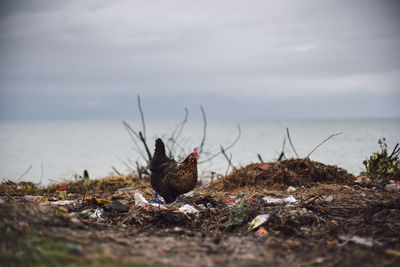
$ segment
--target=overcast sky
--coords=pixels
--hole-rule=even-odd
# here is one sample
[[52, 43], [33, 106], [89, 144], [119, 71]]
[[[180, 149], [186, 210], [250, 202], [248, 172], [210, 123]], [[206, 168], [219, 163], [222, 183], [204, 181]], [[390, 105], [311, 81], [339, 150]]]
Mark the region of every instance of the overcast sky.
[[176, 1], [165, 0], [157, 1], [53, 1], [21, 1], [0, 1], [0, 119], [124, 119], [136, 116], [136, 95], [141, 94], [147, 117], [160, 118], [182, 115], [183, 107], [195, 108], [200, 104], [204, 105], [210, 118], [386, 117], [400, 117], [400, 6], [400, 2], [380, 0], [310, 1], [297, 0], [291, 1], [192, 1], [188, 0]]

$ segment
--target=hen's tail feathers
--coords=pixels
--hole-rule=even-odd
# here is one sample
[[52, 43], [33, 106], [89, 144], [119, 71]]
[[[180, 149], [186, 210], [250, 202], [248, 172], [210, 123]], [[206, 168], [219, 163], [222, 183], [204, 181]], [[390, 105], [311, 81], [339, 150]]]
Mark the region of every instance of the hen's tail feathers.
[[159, 137], [156, 141], [155, 146], [155, 150], [154, 155], [166, 156], [165, 151], [165, 146], [163, 142]]
[[154, 155], [152, 159], [150, 164], [150, 168], [151, 172], [154, 172], [160, 169], [161, 167], [160, 165], [168, 161], [168, 159], [165, 153], [165, 146], [163, 142], [159, 137], [156, 141], [155, 146], [155, 150]]

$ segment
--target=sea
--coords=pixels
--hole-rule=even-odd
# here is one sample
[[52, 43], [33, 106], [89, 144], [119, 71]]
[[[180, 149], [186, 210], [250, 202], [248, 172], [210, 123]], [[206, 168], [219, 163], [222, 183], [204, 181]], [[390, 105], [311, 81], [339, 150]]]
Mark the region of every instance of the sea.
[[[159, 137], [164, 140], [178, 161], [193, 151], [196, 146], [199, 150], [205, 133], [204, 144], [200, 155], [198, 168], [201, 179], [208, 180], [213, 172], [224, 175], [233, 169], [254, 162], [259, 162], [259, 154], [264, 162], [275, 161], [283, 150], [286, 157], [305, 157], [327, 138], [330, 138], [310, 154], [310, 159], [326, 164], [337, 165], [356, 175], [364, 170], [363, 161], [373, 153], [379, 150], [378, 139], [385, 137], [390, 151], [400, 140], [400, 119], [301, 119], [291, 120], [287, 119], [245, 120], [223, 120], [207, 121], [206, 125], [202, 120], [188, 121], [180, 132], [180, 120], [146, 120], [144, 131], [142, 122], [133, 120], [127, 122], [136, 133], [140, 131], [144, 132], [150, 152], [154, 153], [154, 140]], [[118, 172], [124, 174], [136, 171], [136, 164], [145, 165], [146, 152], [141, 142], [136, 139], [120, 120], [56, 120], [52, 121], [0, 121], [0, 180], [29, 181], [43, 185], [65, 180], [73, 180], [87, 170], [91, 178], [101, 178]], [[287, 134], [287, 128], [294, 148], [290, 144]], [[176, 143], [170, 140], [171, 136], [175, 136]], [[223, 147], [226, 155], [220, 153]]]

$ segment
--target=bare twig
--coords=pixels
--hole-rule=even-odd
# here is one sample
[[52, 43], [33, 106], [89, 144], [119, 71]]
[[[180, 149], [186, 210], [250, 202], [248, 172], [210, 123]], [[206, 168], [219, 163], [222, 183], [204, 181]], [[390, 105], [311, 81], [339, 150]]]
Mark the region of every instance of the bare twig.
[[257, 156], [261, 163], [263, 163], [264, 162], [260, 154], [257, 154]]
[[117, 167], [112, 166], [111, 167], [117, 175], [121, 175], [121, 173], [115, 168]]
[[136, 161], [136, 166], [139, 178], [141, 179], [142, 178], [142, 174], [139, 163], [140, 162]]
[[146, 142], [144, 135], [143, 136], [142, 132], [139, 132], [140, 139], [142, 142], [145, 148], [148, 158], [148, 162], [150, 162], [152, 160], [152, 156]]
[[399, 143], [397, 143], [394, 148], [392, 152], [388, 158], [391, 159], [394, 157], [398, 157], [398, 156], [400, 153], [400, 148], [397, 147], [399, 147]]
[[[238, 136], [236, 138], [231, 144], [224, 148], [225, 152], [226, 151], [230, 149], [237, 143], [241, 136], [241, 130], [240, 125], [237, 125], [238, 131]], [[204, 163], [213, 159], [221, 154], [221, 151], [218, 152], [212, 155], [206, 159], [198, 162], [198, 164], [200, 164]]]
[[338, 132], [340, 133], [336, 133], [329, 136], [329, 137], [324, 140], [318, 145], [308, 154], [306, 158], [309, 158], [309, 156], [323, 144], [330, 139], [338, 135], [342, 134], [342, 132]]
[[[186, 108], [184, 108], [185, 114], [183, 121], [182, 121], [176, 125], [174, 130], [171, 133], [170, 137], [167, 137], [167, 143], [166, 145], [169, 152], [169, 155], [172, 157], [175, 153], [175, 146], [176, 146], [182, 151], [180, 152], [184, 152], [184, 150], [181, 145], [180, 147], [179, 145], [177, 141], [178, 141], [182, 133], [183, 129], [187, 122], [188, 118], [188, 109]], [[172, 143], [172, 145], [170, 148], [169, 143]]]
[[146, 128], [145, 123], [143, 110], [141, 104], [140, 95], [137, 96], [138, 107], [140, 114], [142, 125], [143, 140], [146, 140]]
[[140, 141], [140, 137], [139, 135], [127, 122], [123, 121], [122, 122], [128, 132], [129, 135], [131, 139], [134, 143], [137, 149], [133, 148], [146, 162], [147, 160], [147, 159], [137, 142], [135, 138], [135, 137], [139, 139]]
[[228, 157], [223, 147], [224, 146], [220, 146], [221, 152], [224, 156], [228, 163], [228, 166], [226, 171], [225, 176], [227, 175], [230, 167], [232, 167], [232, 169], [235, 169], [234, 165], [233, 167], [231, 160], [232, 158], [232, 154], [231, 152], [229, 157]]
[[33, 165], [30, 165], [26, 171], [16, 180], [19, 181], [32, 169]]
[[39, 184], [43, 183], [42, 182], [42, 179], [44, 175], [44, 171], [43, 162], [41, 162], [41, 174]]
[[295, 154], [298, 159], [299, 157], [299, 156], [297, 152], [294, 147], [290, 137], [289, 129], [287, 126], [286, 130], [288, 139], [293, 151]]
[[286, 140], [286, 135], [284, 135], [284, 138], [282, 146], [282, 150], [279, 156], [277, 161], [279, 162], [280, 161], [283, 159], [286, 159], [284, 152], [285, 148]]
[[133, 166], [130, 166], [127, 162], [122, 160], [119, 158], [117, 158], [121, 163], [125, 165], [128, 170], [132, 172], [134, 171], [132, 167]]
[[188, 109], [186, 108], [184, 108], [185, 113], [184, 120], [177, 125], [176, 129], [177, 129], [175, 137], [173, 134], [172, 138], [177, 141], [182, 133], [184, 127], [187, 122], [188, 118]]
[[203, 150], [204, 145], [206, 137], [207, 121], [205, 112], [203, 107], [201, 106], [203, 105], [200, 105], [201, 113], [202, 111], [203, 123], [203, 136], [199, 147], [199, 151], [198, 152], [200, 156]]

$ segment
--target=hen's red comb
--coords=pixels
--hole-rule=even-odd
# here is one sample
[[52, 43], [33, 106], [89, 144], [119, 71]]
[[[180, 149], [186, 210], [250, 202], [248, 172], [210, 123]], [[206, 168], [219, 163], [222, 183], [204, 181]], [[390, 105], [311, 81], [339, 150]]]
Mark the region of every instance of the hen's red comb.
[[198, 155], [197, 148], [194, 148], [193, 151], [194, 156], [197, 157], [198, 157]]

